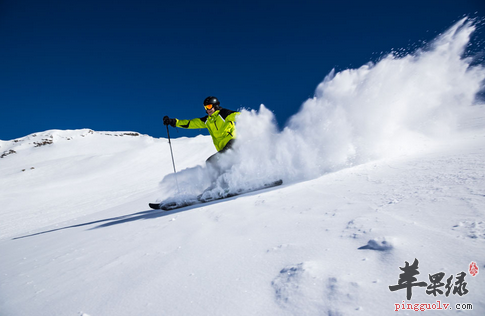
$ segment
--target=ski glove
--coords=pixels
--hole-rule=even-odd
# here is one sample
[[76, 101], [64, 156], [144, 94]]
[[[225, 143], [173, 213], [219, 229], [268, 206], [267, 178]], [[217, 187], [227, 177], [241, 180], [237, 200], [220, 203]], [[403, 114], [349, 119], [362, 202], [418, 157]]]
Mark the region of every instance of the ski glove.
[[166, 115], [163, 119], [163, 124], [165, 125], [169, 125], [173, 127], [177, 126], [176, 125], [176, 119], [170, 118], [167, 116]]

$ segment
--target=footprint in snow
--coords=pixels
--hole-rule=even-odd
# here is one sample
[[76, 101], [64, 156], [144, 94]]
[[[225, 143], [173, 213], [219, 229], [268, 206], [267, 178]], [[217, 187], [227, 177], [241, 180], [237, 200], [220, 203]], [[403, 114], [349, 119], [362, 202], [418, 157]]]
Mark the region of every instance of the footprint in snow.
[[460, 233], [462, 238], [468, 238], [480, 240], [485, 240], [485, 223], [482, 221], [470, 221], [466, 220], [458, 223], [459, 224], [454, 225], [452, 229], [459, 232]]
[[314, 262], [304, 262], [283, 268], [271, 283], [275, 294], [275, 301], [281, 308], [295, 315], [341, 315], [358, 309], [358, 298], [359, 285], [356, 283], [342, 280], [338, 277], [326, 275], [325, 270], [322, 266]]

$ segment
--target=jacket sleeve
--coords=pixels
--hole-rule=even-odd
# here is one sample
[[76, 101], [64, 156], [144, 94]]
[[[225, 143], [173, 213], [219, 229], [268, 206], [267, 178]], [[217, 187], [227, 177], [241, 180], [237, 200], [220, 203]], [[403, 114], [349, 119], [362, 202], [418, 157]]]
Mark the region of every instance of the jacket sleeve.
[[205, 123], [207, 119], [207, 117], [203, 117], [205, 118], [197, 118], [189, 120], [178, 120], [177, 118], [176, 127], [178, 127], [190, 129], [196, 129], [207, 128], [206, 124]]
[[238, 112], [226, 109], [222, 109], [220, 113], [221, 117], [225, 120], [223, 121], [229, 121], [233, 123], [235, 123], [237, 115], [241, 114]]
[[235, 123], [236, 119], [236, 117], [241, 113], [239, 112], [233, 112], [226, 117], [226, 121], [229, 121]]

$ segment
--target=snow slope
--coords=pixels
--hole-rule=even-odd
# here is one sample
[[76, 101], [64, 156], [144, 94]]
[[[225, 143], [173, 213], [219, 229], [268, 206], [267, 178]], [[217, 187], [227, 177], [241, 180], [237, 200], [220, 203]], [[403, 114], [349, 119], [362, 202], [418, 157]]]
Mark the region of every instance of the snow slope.
[[[105, 315], [390, 315], [404, 304], [451, 304], [448, 310], [427, 311], [429, 315], [485, 314], [485, 151], [485, 108], [474, 98], [485, 78], [484, 68], [461, 56], [475, 27], [464, 19], [435, 41], [430, 48], [405, 57], [388, 56], [377, 64], [330, 75], [318, 86], [315, 98], [308, 100], [280, 133], [269, 110], [243, 111], [238, 121], [239, 153], [223, 180], [235, 187], [277, 177], [284, 178], [284, 186], [170, 212], [148, 210], [148, 202], [196, 193], [203, 187], [204, 160], [215, 151], [208, 136], [172, 139], [181, 192], [176, 190], [168, 141], [130, 132], [97, 132], [89, 130], [48, 131], [0, 143], [0, 315]], [[390, 291], [389, 286], [398, 284], [400, 268], [416, 259], [420, 260], [417, 280], [430, 283], [429, 276], [442, 271], [446, 279], [465, 271], [468, 294], [428, 295], [425, 288], [413, 287], [411, 300], [406, 300], [406, 290]], [[471, 262], [476, 262], [480, 272], [474, 277], [467, 271]], [[471, 303], [474, 310], [461, 312], [455, 304]], [[413, 315], [415, 310], [399, 310], [398, 314]]]
[[[438, 148], [417, 155], [375, 161], [325, 175], [314, 180], [289, 185], [216, 203], [169, 212], [147, 210], [147, 202], [159, 196], [156, 172], [169, 173], [171, 165], [155, 160], [167, 147], [166, 140], [127, 136], [117, 138], [95, 132], [85, 136], [86, 131], [63, 132], [71, 138], [71, 143], [61, 138], [51, 145], [28, 149], [29, 164], [21, 160], [22, 150], [7, 159], [22, 161], [4, 168], [7, 158], [2, 159], [2, 218], [0, 302], [1, 315], [217, 315], [389, 315], [394, 309], [394, 304], [405, 300], [404, 291], [390, 292], [387, 286], [396, 284], [401, 267], [417, 258], [420, 263], [420, 280], [427, 280], [427, 274], [443, 271], [448, 275], [466, 271], [470, 262], [475, 260], [483, 270], [485, 259], [485, 132], [476, 129]], [[437, 297], [447, 303], [473, 303], [473, 316], [484, 313], [485, 284], [482, 273], [475, 277], [467, 276], [469, 293], [462, 297], [456, 295]], [[210, 140], [207, 136], [193, 139], [176, 139], [173, 144], [176, 151], [193, 146], [208, 147]], [[412, 302], [436, 302], [435, 298], [415, 288]], [[82, 143], [99, 145], [105, 154], [90, 153]], [[75, 170], [59, 175], [67, 161]], [[43, 160], [55, 150], [59, 159]], [[128, 173], [118, 178], [112, 168]], [[195, 162], [181, 159], [180, 163], [188, 167]], [[19, 167], [36, 167], [22, 172]], [[56, 175], [64, 180], [57, 184]], [[52, 198], [63, 199], [64, 205]]]

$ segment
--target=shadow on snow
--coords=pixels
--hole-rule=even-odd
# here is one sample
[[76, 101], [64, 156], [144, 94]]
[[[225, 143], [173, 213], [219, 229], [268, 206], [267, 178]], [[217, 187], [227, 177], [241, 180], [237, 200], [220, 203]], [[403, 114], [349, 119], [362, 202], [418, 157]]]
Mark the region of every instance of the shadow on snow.
[[[220, 203], [223, 201], [214, 201], [201, 204], [192, 205], [169, 211], [159, 210], [152, 210], [152, 209], [131, 214], [99, 220], [84, 223], [63, 227], [40, 232], [22, 236], [18, 237], [12, 238], [12, 240], [27, 238], [63, 230], [91, 225], [100, 224], [87, 230], [92, 230], [100, 228], [110, 227], [110, 226], [132, 222], [140, 220], [144, 220], [153, 219], [170, 215], [198, 208], [203, 207], [209, 206], [216, 203]], [[232, 200], [238, 197], [232, 197], [224, 199], [226, 201]]]

